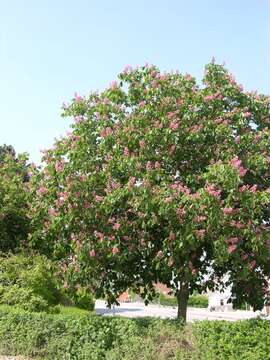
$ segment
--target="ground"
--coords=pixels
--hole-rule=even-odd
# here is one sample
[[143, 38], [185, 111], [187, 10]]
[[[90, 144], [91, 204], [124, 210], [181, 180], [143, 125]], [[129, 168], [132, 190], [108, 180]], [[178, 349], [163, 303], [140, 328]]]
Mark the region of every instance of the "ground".
[[[163, 319], [168, 318], [176, 318], [177, 312], [177, 308], [168, 306], [150, 305], [146, 306], [142, 303], [137, 302], [129, 303], [120, 303], [122, 304], [111, 309], [107, 309], [105, 301], [97, 300], [96, 302], [95, 309], [97, 313], [109, 316], [117, 315], [121, 316], [130, 317], [143, 317], [148, 316], [159, 317]], [[261, 312], [245, 311], [241, 310], [233, 311], [218, 311], [210, 312], [209, 310], [202, 308], [188, 308], [187, 315], [187, 322], [190, 322], [198, 320], [222, 320], [233, 321], [245, 319], [252, 318], [259, 316]]]

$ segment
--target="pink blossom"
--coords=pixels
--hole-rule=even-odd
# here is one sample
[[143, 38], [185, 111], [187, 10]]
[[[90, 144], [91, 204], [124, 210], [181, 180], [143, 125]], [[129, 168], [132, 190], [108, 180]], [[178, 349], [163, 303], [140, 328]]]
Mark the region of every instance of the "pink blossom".
[[240, 229], [244, 228], [244, 226], [241, 222], [237, 221], [234, 221], [234, 220], [230, 222], [230, 225], [238, 229]]
[[117, 80], [116, 82], [115, 80], [110, 83], [110, 88], [112, 89], [116, 89], [118, 87]]
[[167, 115], [169, 119], [173, 118], [175, 116], [175, 112], [169, 112]]
[[77, 124], [80, 123], [82, 120], [83, 122], [83, 117], [81, 116], [75, 116], [74, 120], [76, 124], [77, 122]]
[[96, 196], [94, 197], [96, 201], [101, 202], [103, 199], [103, 197], [98, 195], [94, 195]]
[[175, 152], [176, 146], [175, 145], [171, 145], [169, 148], [169, 155], [171, 155]]
[[116, 223], [113, 225], [113, 229], [117, 231], [120, 229], [121, 225], [120, 223]]
[[242, 177], [246, 174], [247, 170], [248, 169], [246, 169], [242, 166], [241, 165], [242, 162], [237, 156], [233, 158], [230, 162], [230, 163], [234, 168], [238, 170], [239, 175]]
[[174, 262], [172, 258], [169, 258], [168, 262], [168, 266], [171, 267], [173, 266]]
[[145, 101], [141, 101], [140, 103], [139, 101], [139, 107], [144, 107], [145, 105]]
[[57, 172], [61, 172], [63, 169], [63, 162], [61, 161], [56, 161], [55, 165], [55, 169]]
[[241, 166], [240, 168], [239, 166], [239, 170], [237, 171], [239, 171], [239, 175], [242, 177], [245, 176], [246, 172], [247, 174], [247, 169], [245, 169], [245, 168]]
[[246, 112], [243, 114], [245, 118], [250, 117], [252, 115], [251, 112], [247, 112], [249, 111]]
[[261, 138], [261, 134], [256, 134], [254, 138], [254, 142], [257, 143], [258, 143]]
[[133, 187], [136, 182], [136, 178], [134, 176], [130, 178], [128, 184], [128, 188], [131, 189]]
[[48, 210], [48, 214], [52, 217], [56, 216], [57, 214], [57, 213], [54, 208], [50, 207]]
[[197, 200], [201, 197], [200, 193], [196, 192], [198, 193], [194, 193], [189, 195], [191, 199], [196, 200]]
[[115, 256], [115, 254], [119, 253], [119, 250], [117, 246], [115, 246], [112, 248], [112, 252]]
[[204, 221], [208, 218], [205, 216], [196, 216], [194, 220], [195, 220], [195, 222], [199, 223]]
[[139, 146], [142, 148], [146, 147], [145, 146], [145, 141], [144, 140], [140, 140], [139, 142]]
[[236, 144], [239, 144], [240, 142], [240, 138], [241, 140], [240, 136], [236, 136], [235, 139], [234, 139]]
[[194, 133], [199, 132], [203, 127], [203, 125], [201, 124], [197, 125], [195, 125], [190, 128], [190, 131]]
[[257, 185], [255, 183], [249, 190], [250, 192], [255, 193], [257, 189]]
[[248, 265], [249, 269], [252, 270], [253, 270], [256, 265], [256, 260], [251, 261]]
[[76, 243], [78, 249], [82, 248], [82, 242], [79, 240], [77, 240]]
[[37, 190], [38, 195], [42, 195], [41, 196], [47, 193], [48, 191], [48, 189], [46, 187], [42, 186], [38, 189], [38, 192]]
[[237, 87], [239, 91], [243, 91], [243, 85], [242, 84], [238, 84], [238, 86]]
[[233, 213], [233, 211], [234, 211], [232, 207], [225, 207], [227, 208], [223, 208], [223, 212], [225, 215], [229, 215]]
[[212, 184], [208, 185], [205, 188], [205, 189], [209, 195], [211, 195], [215, 197], [216, 198], [220, 198], [221, 190], [219, 190], [215, 189], [214, 185], [210, 185]]
[[249, 186], [248, 188], [248, 185], [244, 185], [240, 187], [239, 190], [240, 192], [244, 192], [248, 190]]
[[85, 199], [83, 206], [86, 210], [87, 209], [91, 208], [91, 204], [86, 200]]
[[204, 97], [205, 102], [206, 101], [210, 101], [214, 99], [215, 97], [212, 95], [208, 95]]
[[148, 171], [152, 170], [153, 166], [151, 162], [152, 161], [147, 161], [146, 168], [147, 172]]
[[174, 232], [172, 231], [170, 231], [169, 236], [169, 240], [171, 241], [175, 240], [176, 237]]
[[155, 165], [155, 169], [160, 169], [161, 165], [160, 162], [156, 161], [154, 167]]
[[179, 125], [179, 123], [174, 121], [175, 122], [170, 122], [169, 127], [171, 129], [174, 131], [178, 129]]
[[110, 236], [109, 234], [109, 240], [113, 241], [114, 239], [115, 241], [115, 236], [111, 234]]
[[235, 157], [232, 159], [231, 159], [230, 163], [234, 168], [238, 169], [241, 165], [241, 161], [237, 156]]
[[75, 91], [74, 96], [76, 102], [79, 102], [83, 99], [82, 98], [81, 96], [77, 94], [77, 91], [76, 93]]
[[163, 252], [160, 250], [158, 251], [156, 256], [161, 259], [162, 257], [163, 259]]
[[237, 245], [233, 244], [229, 246], [228, 249], [229, 254], [233, 253], [237, 248]]
[[190, 74], [186, 73], [184, 77], [185, 79], [189, 81], [192, 80], [192, 76]]
[[132, 71], [132, 69], [131, 65], [126, 65], [123, 71], [124, 73], [128, 73]]
[[100, 133], [100, 135], [103, 139], [104, 138], [112, 134], [113, 130], [109, 127], [105, 127], [107, 128], [102, 129]]
[[244, 254], [243, 253], [242, 258], [244, 261], [247, 260], [249, 256], [247, 255], [249, 254]]
[[176, 211], [177, 214], [179, 219], [182, 220], [185, 214], [186, 213], [184, 208], [178, 208]]
[[126, 147], [125, 147], [123, 152], [124, 156], [129, 156], [130, 152], [129, 154], [129, 149]]
[[201, 230], [196, 230], [195, 232], [196, 236], [200, 239], [203, 239], [205, 236], [206, 230], [204, 229], [199, 229]]
[[89, 251], [89, 256], [91, 257], [95, 257], [96, 255], [95, 250], [93, 249]]
[[172, 197], [166, 197], [164, 201], [166, 204], [171, 203], [173, 199]]
[[176, 105], [181, 105], [185, 102], [184, 101], [182, 98], [178, 98], [180, 99], [177, 99], [176, 103], [178, 104]]
[[94, 233], [97, 238], [99, 238], [99, 240], [103, 241], [104, 239], [104, 233], [96, 231]]

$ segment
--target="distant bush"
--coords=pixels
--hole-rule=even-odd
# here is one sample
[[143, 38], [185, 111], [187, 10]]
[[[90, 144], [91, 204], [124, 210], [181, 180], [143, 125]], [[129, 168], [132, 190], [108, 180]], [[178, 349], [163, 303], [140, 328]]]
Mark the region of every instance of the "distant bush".
[[[188, 306], [195, 307], [203, 308], [207, 308], [208, 306], [208, 297], [205, 295], [195, 294], [197, 295], [191, 295], [189, 298], [188, 302]], [[177, 300], [175, 296], [167, 296], [163, 294], [160, 294], [154, 301], [154, 303], [160, 303], [160, 305], [167, 306], [177, 306]]]
[[83, 288], [79, 288], [75, 294], [73, 296], [74, 305], [79, 308], [91, 311], [94, 310], [95, 303], [92, 294], [87, 289]]
[[190, 296], [188, 302], [188, 306], [202, 308], [207, 308], [208, 306], [208, 297], [206, 295], [199, 294]]

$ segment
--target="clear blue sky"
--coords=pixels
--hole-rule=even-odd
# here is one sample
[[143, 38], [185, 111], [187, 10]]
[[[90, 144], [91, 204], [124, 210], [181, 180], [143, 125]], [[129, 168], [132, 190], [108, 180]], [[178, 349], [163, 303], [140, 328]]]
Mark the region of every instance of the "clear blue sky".
[[12, 144], [18, 152], [26, 151], [30, 153], [31, 160], [39, 162], [40, 156], [39, 149], [47, 148], [53, 143], [53, 139], [68, 130], [69, 121], [60, 118], [60, 109], [63, 101], [69, 101], [75, 92], [85, 95], [91, 90], [102, 89], [115, 78], [119, 71], [127, 64], [135, 66], [147, 62], [156, 64], [163, 70], [179, 69], [201, 78], [204, 66], [214, 55], [218, 63], [225, 61], [227, 66], [247, 90], [256, 90], [270, 94], [270, 0], [140, 0], [100, 0], [96, 1], [86, 0], [0, 0], [0, 143]]

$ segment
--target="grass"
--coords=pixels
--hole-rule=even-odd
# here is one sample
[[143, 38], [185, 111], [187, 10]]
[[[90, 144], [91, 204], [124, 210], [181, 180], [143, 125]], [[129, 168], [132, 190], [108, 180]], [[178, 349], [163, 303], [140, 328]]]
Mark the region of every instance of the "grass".
[[[55, 316], [62, 315], [71, 316], [75, 318], [83, 316], [88, 316], [92, 314], [93, 314], [93, 312], [75, 307], [73, 306], [66, 306], [60, 305], [59, 308], [60, 308], [60, 312], [55, 314], [49, 314]], [[32, 313], [28, 311], [18, 307], [7, 305], [0, 305], [0, 312], [7, 312], [16, 314], [19, 313]], [[47, 313], [42, 313], [45, 314]]]
[[[80, 316], [87, 316], [94, 312], [92, 312], [87, 310], [76, 308], [78, 307], [68, 306], [62, 306], [61, 304], [60, 309], [60, 314], [66, 315], [70, 315], [75, 317]], [[58, 315], [57, 313], [56, 315]]]

